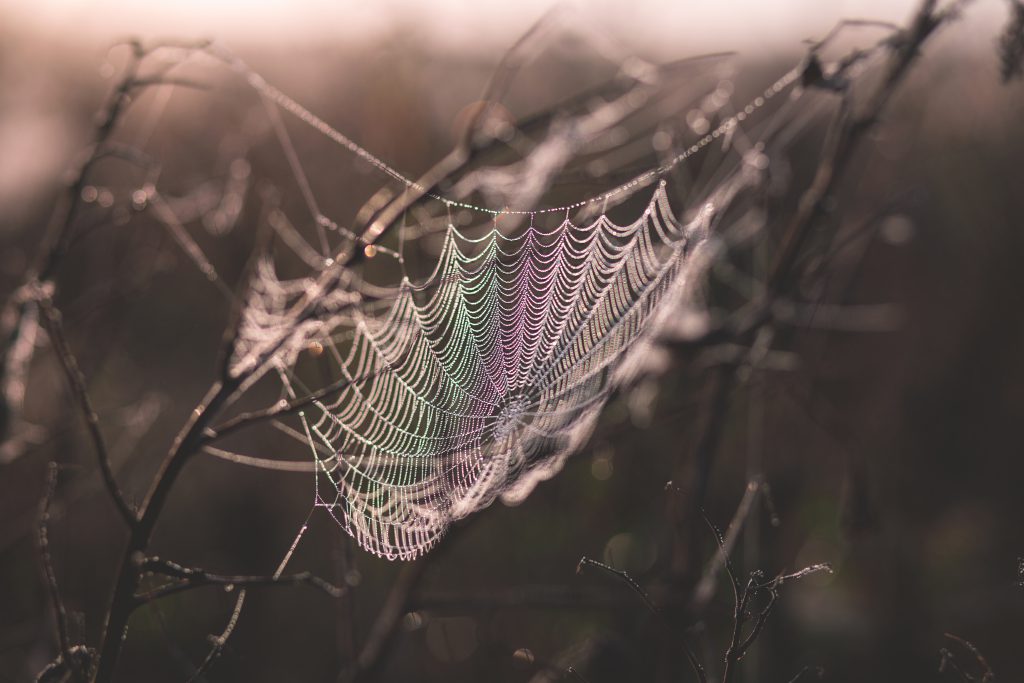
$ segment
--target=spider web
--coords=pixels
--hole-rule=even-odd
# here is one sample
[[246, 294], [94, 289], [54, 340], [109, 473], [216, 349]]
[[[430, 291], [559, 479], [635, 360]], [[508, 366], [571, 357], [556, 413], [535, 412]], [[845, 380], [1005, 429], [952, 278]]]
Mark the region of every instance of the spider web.
[[473, 240], [450, 227], [435, 274], [420, 286], [404, 279], [396, 301], [382, 320], [357, 319], [354, 336], [344, 357], [331, 345], [348, 386], [333, 400], [317, 403], [318, 413], [307, 425], [308, 435], [335, 455], [321, 462], [318, 499], [368, 550], [387, 557], [414, 557], [433, 545], [452, 521], [488, 505], [498, 496], [510, 504], [522, 500], [537, 483], [558, 471], [566, 457], [584, 444], [610, 392], [630, 376], [630, 357], [647, 352], [643, 338], [657, 328], [661, 303], [685, 285], [686, 255], [704, 240], [703, 224], [680, 225], [672, 214], [663, 188], [658, 190], [640, 219], [622, 227], [603, 216], [583, 227], [566, 220], [552, 232], [531, 228], [511, 238], [496, 230]]
[[[634, 89], [547, 135], [521, 163], [469, 173], [449, 197], [426, 189], [327, 124], [224, 51], [217, 56], [232, 65], [261, 96], [306, 203], [315, 218], [322, 249], [310, 246], [280, 211], [267, 218], [283, 241], [316, 271], [312, 277], [281, 280], [270, 256], [260, 260], [242, 316], [230, 372], [251, 384], [269, 370], [277, 373], [290, 399], [303, 384], [296, 369], [303, 351], [314, 349], [332, 363], [334, 391], [300, 414], [302, 434], [316, 463], [315, 505], [326, 509], [367, 551], [388, 558], [414, 559], [435, 545], [452, 523], [498, 500], [514, 505], [562, 468], [566, 459], [585, 444], [611, 394], [626, 387], [658, 358], [659, 340], [694, 304], [694, 287], [705, 270], [717, 223], [741, 192], [762, 180], [761, 146], [751, 142], [696, 201], [694, 196], [677, 209], [673, 207], [666, 177], [682, 163], [718, 141], [732, 148], [741, 123], [799, 78], [797, 69], [787, 72], [760, 95], [665, 161], [598, 195], [551, 207], [517, 208], [537, 201], [565, 161], [586, 152], [576, 139], [600, 140], [610, 128], [599, 121], [624, 119], [621, 102], [633, 97]], [[421, 191], [444, 211], [439, 228], [402, 224], [395, 248], [369, 242], [322, 214], [280, 114], [283, 110], [411, 190]], [[399, 286], [380, 286], [332, 261], [327, 233], [398, 264]], [[424, 279], [409, 277], [406, 255], [409, 242], [438, 234], [443, 238], [433, 269]], [[608, 216], [608, 207], [645, 192], [633, 219], [619, 225]], [[456, 227], [455, 210], [489, 216], [489, 229]], [[503, 199], [500, 209], [462, 199], [473, 194]], [[562, 214], [561, 222], [545, 227], [540, 219]]]

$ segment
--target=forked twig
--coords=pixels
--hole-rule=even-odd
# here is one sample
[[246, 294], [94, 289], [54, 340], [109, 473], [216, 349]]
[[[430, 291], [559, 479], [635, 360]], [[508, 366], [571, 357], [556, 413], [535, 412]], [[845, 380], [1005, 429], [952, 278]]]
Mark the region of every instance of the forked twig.
[[[724, 567], [732, 587], [734, 599], [733, 627], [730, 641], [725, 653], [722, 683], [729, 683], [739, 661], [743, 658], [760, 635], [779, 598], [779, 588], [787, 581], [802, 578], [822, 571], [831, 573], [832, 569], [830, 563], [821, 563], [809, 566], [789, 574], [781, 574], [770, 580], [763, 581], [763, 573], [759, 571], [752, 572], [746, 584], [742, 587], [727, 550], [725, 537], [701, 508], [699, 513], [715, 537]], [[768, 599], [764, 606], [755, 614], [751, 613], [750, 606], [761, 592], [768, 592]], [[744, 628], [752, 619], [752, 624], [744, 636]]]

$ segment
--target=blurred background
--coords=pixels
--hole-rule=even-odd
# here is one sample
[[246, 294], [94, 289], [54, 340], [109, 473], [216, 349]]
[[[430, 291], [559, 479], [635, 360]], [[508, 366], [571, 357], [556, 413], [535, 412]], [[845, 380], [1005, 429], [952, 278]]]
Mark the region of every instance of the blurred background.
[[[733, 557], [742, 574], [761, 567], [768, 575], [830, 561], [835, 571], [787, 585], [772, 617], [741, 669], [742, 681], [789, 681], [805, 667], [821, 667], [824, 681], [963, 681], [938, 667], [947, 632], [974, 642], [1002, 681], [1024, 680], [1024, 591], [1021, 574], [1024, 467], [1024, 268], [1024, 195], [1024, 81], [1001, 79], [997, 43], [1012, 4], [980, 0], [933, 40], [843, 177], [823, 219], [844, 241], [835, 277], [815, 285], [841, 304], [898, 303], [901, 323], [883, 331], [800, 330], [784, 340], [801, 365], [793, 372], [750, 371], [731, 393], [705, 499], [710, 519], [725, 527], [742, 499], [753, 462], [771, 486], [771, 505], [755, 504]], [[676, 638], [624, 584], [598, 571], [576, 572], [581, 555], [627, 570], [690, 638], [716, 678], [731, 623], [731, 597], [724, 583], [698, 619], [688, 616], [689, 595], [715, 550], [712, 536], [679, 528], [677, 489], [689, 490], [708, 394], [709, 367], [684, 356], [658, 381], [610, 403], [589, 445], [517, 508], [498, 504], [458, 525], [436, 551], [414, 565], [386, 562], [360, 551], [320, 509], [289, 567], [310, 570], [350, 590], [338, 601], [304, 587], [254, 590], [225, 650], [203, 681], [339, 681], [367, 643], [396, 581], [410, 591], [366, 681], [573, 681], [570, 665], [588, 682], [689, 680]], [[5, 301], [20, 286], [126, 59], [122, 38], [216, 39], [277, 87], [402, 172], [416, 178], [450, 150], [501, 56], [550, 6], [550, 2], [182, 2], [157, 5], [120, 1], [43, 0], [29, 4], [0, 2], [0, 285]], [[253, 249], [261, 202], [271, 193], [292, 213], [302, 209], [300, 192], [254, 94], [227, 70], [206, 62], [182, 72], [203, 87], [156, 87], [139, 96], [116, 135], [161, 161], [158, 180], [117, 165], [99, 168], [81, 193], [80, 232], [55, 276], [56, 298], [129, 498], [140, 500], [168, 446], [213, 377], [228, 305], [157, 223], [131, 208], [132, 191], [148, 180], [197, 210], [185, 227], [227, 284], [236, 284]], [[37, 547], [37, 522], [50, 460], [62, 465], [49, 537], [73, 639], [97, 642], [125, 534], [102, 492], [93, 453], [56, 361], [40, 340], [17, 417], [5, 407], [0, 462], [0, 681], [29, 681], [56, 653]], [[661, 62], [722, 50], [737, 55], [691, 67], [694, 98], [710, 82], [733, 79], [741, 103], [804, 58], [804, 39], [821, 37], [843, 17], [905, 21], [912, 2], [597, 2], [574, 5], [559, 38], [518, 75], [503, 104], [510, 119], [532, 115], [615, 73], [619, 65], [579, 35], [609, 35], [615, 53]], [[154, 554], [231, 575], [272, 573], [312, 507], [312, 478], [198, 458], [186, 470], [156, 531]], [[188, 681], [230, 614], [234, 596], [210, 587], [162, 600], [133, 617], [118, 681]], [[312, 130], [288, 120], [295, 147], [328, 212], [348, 223], [386, 179]], [[817, 167], [824, 119], [818, 117], [786, 152], [772, 206], [787, 216]], [[305, 452], [294, 441], [257, 432], [236, 436], [231, 450], [301, 459]], [[277, 396], [259, 387], [243, 408], [265, 406]], [[596, 176], [585, 181], [588, 195], [609, 185]], [[873, 41], [878, 34], [853, 33], [848, 46]], [[683, 110], [671, 125], [692, 126]], [[817, 95], [825, 113], [835, 100]]]

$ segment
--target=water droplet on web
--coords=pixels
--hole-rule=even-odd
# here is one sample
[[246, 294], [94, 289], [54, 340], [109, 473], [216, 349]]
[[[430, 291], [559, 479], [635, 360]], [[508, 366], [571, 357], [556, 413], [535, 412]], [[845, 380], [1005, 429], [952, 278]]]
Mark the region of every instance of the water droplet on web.
[[527, 667], [535, 663], [535, 657], [531, 650], [527, 648], [518, 648], [512, 655], [514, 663], [522, 667]]

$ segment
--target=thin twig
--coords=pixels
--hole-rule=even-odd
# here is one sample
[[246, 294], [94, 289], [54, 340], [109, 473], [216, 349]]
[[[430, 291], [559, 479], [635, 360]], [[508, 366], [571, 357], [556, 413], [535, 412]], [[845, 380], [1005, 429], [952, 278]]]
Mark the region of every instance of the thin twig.
[[823, 678], [824, 674], [824, 669], [820, 666], [804, 666], [794, 677], [790, 679], [789, 683], [797, 683], [804, 678], [807, 674], [813, 675], [819, 680]]
[[38, 533], [38, 547], [49, 599], [52, 607], [60, 653], [58, 660], [69, 666], [76, 680], [83, 680], [83, 673], [76, 658], [71, 655], [72, 649], [69, 633], [66, 609], [61, 596], [49, 549], [48, 527], [50, 519], [50, 506], [56, 490], [58, 471], [56, 462], [49, 462], [48, 469], [46, 490], [40, 506]]
[[[717, 543], [722, 565], [725, 569], [733, 591], [734, 601], [733, 626], [730, 641], [725, 653], [722, 683], [729, 683], [737, 665], [760, 635], [778, 600], [780, 587], [787, 581], [797, 579], [823, 571], [831, 572], [831, 565], [827, 563], [815, 564], [789, 574], [781, 574], [766, 582], [761, 582], [762, 572], [754, 571], [743, 588], [732, 565], [725, 537], [702, 509], [698, 512], [712, 532]], [[762, 591], [767, 591], [769, 596], [765, 605], [754, 616], [749, 611], [750, 605]], [[744, 637], [743, 629], [753, 616], [753, 623]]]
[[973, 655], [981, 671], [980, 678], [973, 676], [956, 663], [953, 653], [947, 648], [940, 648], [940, 660], [939, 673], [943, 672], [948, 668], [952, 670], [966, 683], [989, 683], [995, 680], [995, 675], [989, 663], [974, 644], [956, 635], [949, 633], [944, 633], [946, 638], [958, 644]]
[[83, 673], [90, 667], [95, 652], [84, 645], [74, 645], [67, 652], [59, 654], [56, 658], [47, 664], [36, 676], [35, 683], [66, 683], [69, 665], [72, 670], [72, 674], [79, 680], [84, 680]]
[[76, 358], [70, 349], [63, 331], [60, 311], [53, 305], [48, 289], [38, 285], [35, 289], [36, 299], [42, 313], [43, 324], [49, 336], [70, 388], [85, 422], [96, 453], [101, 474], [108, 494], [116, 506], [121, 517], [129, 527], [135, 526], [137, 520], [136, 513], [127, 502], [116, 480], [113, 470], [108, 449], [99, 424], [98, 416], [93, 408], [84, 377]]
[[345, 390], [354, 382], [372, 378], [375, 373], [355, 380], [350, 380], [344, 377], [307, 395], [288, 401], [280, 401], [265, 409], [241, 413], [213, 427], [207, 429], [204, 438], [204, 444], [211, 443], [243, 428], [296, 412], [332, 394]]
[[[577, 566], [577, 574], [580, 574], [585, 566], [593, 566], [625, 582], [641, 599], [649, 611], [671, 627], [669, 622], [643, 589], [625, 570], [620, 570], [603, 563], [584, 556], [580, 560]], [[686, 658], [699, 682], [706, 683], [706, 673], [698, 658], [683, 636], [679, 634], [679, 642]]]
[[725, 654], [725, 667], [723, 671], [722, 683], [728, 683], [732, 671], [736, 663], [742, 655], [739, 651], [742, 630], [747, 618], [746, 606], [750, 597], [749, 591], [750, 585], [749, 581], [746, 589], [741, 589], [739, 581], [726, 548], [725, 540], [721, 532], [702, 508], [698, 508], [699, 513], [715, 538], [721, 558], [721, 563], [725, 570], [732, 589], [734, 605], [733, 626], [730, 642]]
[[832, 189], [851, 158], [856, 145], [877, 122], [881, 113], [920, 52], [920, 48], [939, 26], [956, 16], [956, 11], [962, 3], [953, 3], [948, 10], [938, 12], [936, 0], [922, 0], [908, 28], [901, 33], [899, 42], [888, 38], [880, 44], [891, 48], [891, 56], [881, 83], [873, 92], [858, 116], [852, 115], [848, 108], [848, 97], [843, 96], [839, 113], [833, 122], [826, 145], [826, 153], [822, 158], [812, 183], [800, 198], [797, 211], [786, 230], [768, 279], [768, 289], [775, 294], [787, 284], [792, 274], [792, 267], [821, 209], [823, 199]]
[[759, 480], [753, 480], [748, 483], [743, 496], [729, 525], [720, 552], [716, 552], [706, 566], [703, 574], [694, 591], [694, 611], [699, 612], [710, 600], [714, 594], [716, 586], [716, 578], [723, 565], [723, 558], [727, 558], [731, 554], [756, 501], [763, 489], [763, 483]]
[[210, 637], [212, 648], [198, 668], [189, 679], [188, 683], [193, 683], [201, 678], [213, 663], [220, 655], [237, 624], [247, 595], [246, 590], [242, 589], [239, 593], [227, 625], [220, 635]]
[[582, 574], [584, 566], [591, 566], [599, 569], [620, 579], [628, 585], [641, 599], [645, 605], [653, 614], [658, 615], [660, 610], [657, 607], [651, 600], [649, 596], [637, 582], [624, 570], [617, 569], [611, 566], [593, 559], [583, 556], [578, 563], [577, 568], [577, 574]]
[[331, 597], [338, 598], [345, 594], [346, 588], [336, 586], [308, 571], [285, 575], [228, 575], [212, 573], [200, 568], [185, 567], [172, 562], [155, 558], [146, 558], [141, 565], [141, 571], [145, 573], [157, 574], [175, 579], [178, 581], [135, 595], [138, 607], [152, 601], [185, 591], [213, 585], [232, 587], [239, 587], [304, 584], [319, 589]]

